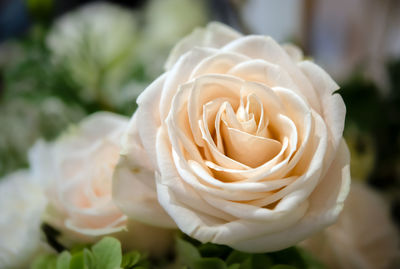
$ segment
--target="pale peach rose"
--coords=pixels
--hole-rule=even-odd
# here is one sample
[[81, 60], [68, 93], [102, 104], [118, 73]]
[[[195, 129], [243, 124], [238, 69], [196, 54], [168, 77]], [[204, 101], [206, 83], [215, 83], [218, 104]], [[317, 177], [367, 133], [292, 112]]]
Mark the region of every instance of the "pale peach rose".
[[[103, 112], [98, 112], [83, 120], [79, 125], [72, 127], [56, 141], [52, 143], [38, 142], [30, 152], [30, 162], [35, 179], [47, 186], [46, 191], [49, 201], [49, 205], [46, 212], [45, 221], [62, 231], [64, 242], [92, 242], [104, 235], [112, 235], [122, 240], [123, 248], [135, 248], [157, 253], [161, 251], [170, 243], [171, 236], [169, 231], [144, 225], [140, 223], [128, 222], [127, 218], [112, 201], [112, 176], [120, 155], [120, 142], [122, 135], [128, 124], [128, 118], [115, 114]], [[137, 175], [148, 180], [154, 180], [154, 175], [149, 173], [138, 165]], [[147, 206], [142, 204], [139, 197], [130, 197], [140, 206]], [[153, 234], [158, 236], [152, 239]]]
[[[201, 241], [228, 245], [239, 250], [251, 252], [275, 251], [293, 245], [334, 222], [342, 208], [349, 189], [349, 153], [342, 136], [345, 113], [345, 106], [339, 94], [334, 94], [338, 87], [328, 74], [311, 61], [303, 60], [301, 51], [294, 46], [280, 46], [272, 38], [264, 36], [243, 36], [229, 27], [216, 23], [210, 23], [206, 29], [198, 29], [177, 44], [166, 62], [166, 72], [148, 87], [137, 100], [139, 106], [128, 128], [128, 138], [123, 145], [124, 153], [114, 179], [114, 198], [122, 210], [129, 216], [148, 223], [170, 226], [174, 223], [186, 234]], [[133, 173], [127, 173], [131, 167], [129, 161], [137, 148], [146, 153], [157, 175], [156, 183], [135, 177]], [[156, 192], [162, 207], [154, 207], [154, 212], [145, 212], [136, 206], [131, 196], [118, 194], [135, 190], [139, 184], [148, 187], [148, 191]], [[170, 218], [161, 218], [162, 208], [166, 210]]]
[[357, 183], [353, 182], [349, 196], [341, 213], [336, 223], [319, 233], [301, 243], [301, 245], [311, 252], [314, 256], [321, 260], [328, 268], [343, 269], [379, 269], [398, 268], [395, 264], [400, 265], [399, 260], [400, 249], [398, 237], [398, 232], [391, 220], [387, 205], [380, 195], [362, 183]]

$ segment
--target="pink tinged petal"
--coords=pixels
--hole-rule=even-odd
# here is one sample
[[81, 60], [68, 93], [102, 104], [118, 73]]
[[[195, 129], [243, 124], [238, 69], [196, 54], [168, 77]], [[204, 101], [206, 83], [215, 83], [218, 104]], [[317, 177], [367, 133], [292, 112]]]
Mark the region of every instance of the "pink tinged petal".
[[[139, 136], [144, 148], [146, 151], [151, 162], [153, 167], [157, 167], [156, 158], [156, 152], [155, 143], [156, 135], [157, 131], [161, 124], [159, 113], [159, 109], [158, 109], [162, 91], [165, 81], [167, 77], [168, 73], [164, 73], [144, 90], [137, 100], [138, 108], [135, 114], [137, 114], [137, 125], [140, 126], [139, 131]], [[130, 125], [128, 128], [128, 132], [130, 132], [130, 128], [137, 128], [136, 126]]]
[[205, 29], [201, 29], [197, 28], [189, 35], [184, 38], [180, 41], [175, 46], [172, 50], [165, 64], [165, 69], [167, 70], [171, 69], [181, 56], [190, 50], [195, 47], [202, 47], [219, 48], [232, 41], [242, 36], [242, 35], [233, 29], [223, 24], [216, 22], [210, 22]]
[[[113, 177], [113, 186], [112, 190], [114, 203], [131, 219], [132, 219], [155, 226], [170, 228], [175, 227], [174, 223], [159, 204], [157, 198], [155, 183], [155, 172], [139, 166], [135, 165], [124, 156], [121, 156]], [[135, 158], [140, 159], [140, 154]]]
[[89, 140], [100, 140], [104, 137], [111, 135], [115, 131], [120, 132], [121, 128], [125, 128], [128, 122], [128, 118], [124, 116], [107, 112], [101, 111], [90, 115], [80, 122], [79, 127], [79, 131], [82, 135], [79, 137]]
[[233, 41], [222, 48], [223, 51], [230, 51], [242, 54], [254, 59], [261, 59], [281, 67], [287, 71], [294, 82], [298, 87], [298, 88], [305, 97], [307, 101], [316, 111], [321, 112], [321, 105], [319, 102], [317, 94], [314, 91], [312, 86], [306, 77], [279, 44], [270, 37], [262, 36], [246, 36]]
[[69, 219], [68, 218], [65, 222], [65, 227], [77, 233], [88, 236], [98, 236], [107, 235], [121, 231], [126, 230], [126, 226], [127, 217], [125, 216], [121, 216], [112, 222], [106, 225], [102, 225], [97, 228], [96, 227], [92, 227], [88, 228], [87, 225], [82, 227], [79, 223], [75, 223], [73, 220]]
[[247, 240], [235, 242], [232, 247], [239, 250], [249, 252], [268, 252], [280, 250], [296, 244], [302, 240], [330, 225], [335, 221], [343, 207], [344, 202], [348, 194], [350, 185], [350, 172], [349, 168], [350, 156], [346, 145], [342, 140], [334, 160], [328, 172], [311, 194], [309, 200], [309, 208], [307, 212], [301, 220], [292, 226], [280, 231], [269, 234], [264, 234], [260, 233], [257, 237]]
[[322, 109], [321, 115], [324, 119], [330, 132], [334, 151], [339, 146], [344, 127], [346, 108], [342, 98], [339, 94], [334, 94], [335, 91], [339, 89], [339, 87], [336, 83], [322, 68], [310, 61], [303, 61], [298, 64], [311, 83], [320, 100]]

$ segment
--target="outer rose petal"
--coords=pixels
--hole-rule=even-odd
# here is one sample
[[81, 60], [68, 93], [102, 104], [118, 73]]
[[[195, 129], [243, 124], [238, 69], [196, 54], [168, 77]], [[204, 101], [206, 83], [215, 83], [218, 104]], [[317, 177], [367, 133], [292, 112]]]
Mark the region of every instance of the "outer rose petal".
[[303, 61], [298, 64], [302, 71], [308, 78], [315, 90], [319, 98], [322, 110], [321, 114], [326, 122], [329, 130], [332, 136], [334, 150], [339, 145], [342, 135], [344, 128], [345, 116], [346, 112], [346, 108], [342, 98], [339, 94], [334, 94], [335, 91], [339, 89], [339, 87], [333, 79], [321, 68], [312, 62], [308, 61]]
[[343, 210], [335, 224], [319, 233], [302, 242], [301, 245], [311, 252], [325, 264], [328, 268], [349, 269], [372, 269], [397, 268], [393, 263], [400, 258], [399, 242], [396, 229], [391, 221], [389, 211], [387, 205], [381, 197], [366, 185], [353, 181], [350, 193]]
[[239, 32], [237, 32], [231, 28], [217, 22], [209, 23], [205, 29], [199, 28], [194, 31], [189, 35], [181, 40], [172, 50], [165, 64], [165, 69], [168, 70], [172, 67], [183, 54], [195, 47], [199, 47], [220, 48], [226, 44], [242, 36]]
[[136, 116], [133, 116], [127, 129], [122, 147], [121, 155], [113, 176], [113, 200], [122, 211], [130, 218], [156, 226], [171, 228], [176, 228], [175, 224], [158, 203], [157, 196], [155, 189], [155, 172], [152, 168], [147, 159], [147, 155], [143, 147], [140, 142], [137, 126]]

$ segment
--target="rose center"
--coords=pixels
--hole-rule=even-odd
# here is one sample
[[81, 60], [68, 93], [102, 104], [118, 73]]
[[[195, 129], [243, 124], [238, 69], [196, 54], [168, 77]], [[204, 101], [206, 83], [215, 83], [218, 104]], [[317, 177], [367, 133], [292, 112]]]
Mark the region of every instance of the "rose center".
[[227, 156], [235, 160], [251, 167], [256, 167], [266, 162], [278, 154], [282, 146], [280, 142], [272, 139], [268, 127], [269, 121], [264, 112], [263, 104], [255, 94], [250, 94], [241, 98], [240, 103], [235, 113], [230, 103], [226, 101], [220, 107], [215, 119], [215, 132], [214, 141], [220, 151]]

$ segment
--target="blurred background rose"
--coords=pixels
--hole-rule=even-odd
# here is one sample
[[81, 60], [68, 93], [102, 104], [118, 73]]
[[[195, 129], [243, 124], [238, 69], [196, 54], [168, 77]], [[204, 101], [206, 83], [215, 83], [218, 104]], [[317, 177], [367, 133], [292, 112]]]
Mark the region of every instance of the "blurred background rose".
[[77, 122], [87, 114], [100, 110], [106, 110], [130, 116], [136, 107], [135, 99], [148, 83], [162, 72], [163, 63], [171, 47], [182, 37], [198, 26], [204, 26], [208, 21], [217, 20], [230, 25], [244, 33], [266, 34], [281, 42], [292, 42], [302, 47], [304, 51], [333, 76], [342, 88], [340, 92], [347, 104], [347, 112], [345, 136], [352, 153], [352, 176], [376, 189], [391, 206], [391, 215], [400, 227], [400, 2], [396, 0], [230, 0], [123, 0], [102, 2], [82, 0], [0, 0], [0, 176], [27, 165], [26, 152], [38, 137], [53, 139], [69, 124]]

